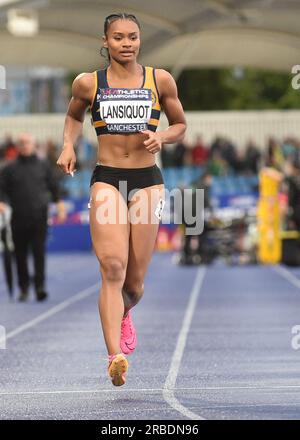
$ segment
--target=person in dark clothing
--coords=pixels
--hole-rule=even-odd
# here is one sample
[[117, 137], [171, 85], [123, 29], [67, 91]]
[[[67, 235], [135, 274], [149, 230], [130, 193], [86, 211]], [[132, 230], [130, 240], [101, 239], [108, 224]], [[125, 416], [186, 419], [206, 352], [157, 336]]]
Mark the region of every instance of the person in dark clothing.
[[64, 202], [60, 200], [59, 186], [57, 180], [53, 176], [51, 168], [47, 161], [40, 160], [36, 154], [36, 144], [33, 136], [27, 133], [22, 133], [19, 138], [18, 144], [19, 156], [3, 168], [0, 173], [0, 213], [6, 209], [6, 203], [10, 205], [12, 209], [11, 227], [14, 246], [20, 292], [19, 301], [27, 301], [30, 281], [27, 263], [28, 252], [31, 247], [34, 263], [34, 284], [37, 301], [41, 301], [47, 299], [47, 294], [45, 290], [45, 247], [47, 235], [48, 205], [51, 199], [57, 203], [58, 219], [62, 223], [66, 218]]
[[166, 144], [164, 148], [163, 147], [160, 153], [161, 164], [162, 168], [168, 168], [173, 166], [173, 150], [172, 145], [171, 145]]
[[287, 161], [285, 165], [285, 185], [287, 186], [288, 204], [288, 215], [289, 223], [300, 232], [300, 163], [298, 158]]
[[258, 174], [259, 165], [260, 157], [261, 159], [261, 154], [255, 143], [252, 139], [250, 139], [247, 144], [244, 162], [244, 170], [255, 175]]
[[185, 156], [187, 149], [186, 145], [183, 141], [176, 144], [173, 154], [173, 166], [176, 167], [183, 167], [184, 165], [185, 160]]
[[222, 158], [226, 161], [231, 171], [238, 171], [238, 165], [237, 154], [235, 146], [228, 140], [224, 138], [222, 141], [221, 148], [221, 154]]
[[[192, 235], [185, 234], [181, 253], [181, 264], [188, 264], [199, 263], [200, 261], [204, 263], [208, 263], [211, 258], [208, 254], [205, 246], [205, 242], [207, 237], [207, 223], [205, 220], [205, 214], [204, 217], [204, 228], [201, 234], [196, 236], [197, 242], [197, 248], [194, 253], [192, 252], [191, 245], [194, 236]], [[197, 181], [193, 182], [192, 187], [195, 189], [202, 189], [204, 192], [203, 196], [204, 196], [203, 202], [205, 211], [211, 211], [210, 193], [210, 189], [212, 182], [212, 177], [209, 172], [205, 171], [201, 177]], [[196, 197], [194, 194], [193, 202], [194, 206], [196, 203]], [[186, 225], [184, 219], [185, 218], [183, 215], [183, 222], [186, 227], [191, 225]]]

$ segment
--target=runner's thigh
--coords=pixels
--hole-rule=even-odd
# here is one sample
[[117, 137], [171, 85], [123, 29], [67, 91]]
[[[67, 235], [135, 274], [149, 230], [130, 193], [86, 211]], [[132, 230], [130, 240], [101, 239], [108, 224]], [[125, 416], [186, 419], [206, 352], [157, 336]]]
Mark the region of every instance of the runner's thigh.
[[[134, 198], [129, 204], [130, 233], [128, 263], [126, 277], [126, 282], [143, 280], [154, 249], [159, 225], [159, 219], [155, 214], [160, 198], [165, 199], [164, 184], [159, 184], [137, 191], [135, 195], [137, 197], [134, 202]], [[145, 223], [138, 222], [138, 215], [141, 219], [146, 220]], [[141, 217], [140, 211], [144, 209], [145, 217]], [[142, 193], [142, 198], [138, 198]]]
[[106, 259], [115, 258], [122, 262], [126, 267], [128, 258], [129, 240], [130, 227], [128, 220], [128, 208], [123, 198], [117, 189], [112, 185], [102, 182], [97, 182], [92, 185], [90, 195], [90, 228], [93, 247], [100, 264]]

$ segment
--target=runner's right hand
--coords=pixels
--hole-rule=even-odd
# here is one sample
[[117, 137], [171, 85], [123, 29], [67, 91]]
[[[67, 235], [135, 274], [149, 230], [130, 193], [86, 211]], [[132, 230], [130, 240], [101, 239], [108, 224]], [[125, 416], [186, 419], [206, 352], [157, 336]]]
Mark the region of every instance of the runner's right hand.
[[68, 147], [63, 149], [56, 163], [66, 174], [70, 174], [75, 171], [76, 157], [74, 149], [72, 147]]

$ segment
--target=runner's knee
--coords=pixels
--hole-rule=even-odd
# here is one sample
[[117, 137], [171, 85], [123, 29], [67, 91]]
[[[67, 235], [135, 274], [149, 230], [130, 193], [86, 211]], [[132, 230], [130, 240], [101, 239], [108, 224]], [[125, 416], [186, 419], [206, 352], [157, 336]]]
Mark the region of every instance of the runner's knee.
[[100, 268], [103, 279], [109, 281], [120, 282], [124, 282], [125, 277], [126, 273], [126, 262], [121, 259], [122, 258], [117, 257], [105, 256], [107, 257], [103, 257], [100, 261]]
[[137, 277], [132, 278], [134, 279], [128, 280], [124, 283], [124, 288], [127, 294], [134, 297], [139, 297], [143, 294], [144, 290], [144, 282], [142, 278]]

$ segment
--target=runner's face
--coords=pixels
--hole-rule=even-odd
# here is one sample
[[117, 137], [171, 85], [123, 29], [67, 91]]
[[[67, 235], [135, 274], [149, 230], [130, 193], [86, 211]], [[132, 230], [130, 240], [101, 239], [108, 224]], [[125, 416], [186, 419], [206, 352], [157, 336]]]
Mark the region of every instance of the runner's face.
[[108, 47], [111, 58], [121, 63], [126, 63], [132, 61], [136, 59], [138, 55], [140, 47], [140, 33], [137, 24], [130, 20], [119, 19], [110, 24], [107, 34], [107, 38], [104, 37], [104, 47]]

